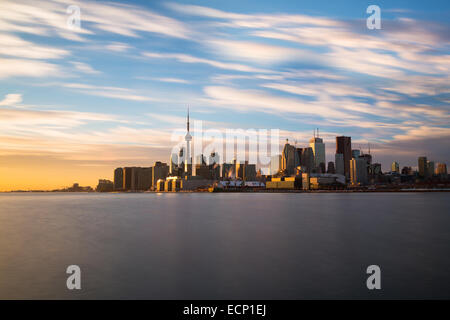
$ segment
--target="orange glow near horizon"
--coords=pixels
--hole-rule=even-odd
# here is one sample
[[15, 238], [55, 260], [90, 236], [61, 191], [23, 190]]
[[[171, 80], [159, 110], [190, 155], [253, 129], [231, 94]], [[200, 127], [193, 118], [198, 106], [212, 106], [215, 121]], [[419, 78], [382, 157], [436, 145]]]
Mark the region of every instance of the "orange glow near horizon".
[[90, 186], [95, 189], [99, 179], [107, 179], [112, 180], [113, 172], [114, 168], [107, 166], [84, 166], [74, 165], [70, 166], [56, 165], [42, 165], [37, 163], [25, 166], [20, 166], [6, 167], [2, 165], [0, 168], [0, 191], [25, 190], [50, 190], [59, 189], [73, 185], [76, 181], [81, 186]]

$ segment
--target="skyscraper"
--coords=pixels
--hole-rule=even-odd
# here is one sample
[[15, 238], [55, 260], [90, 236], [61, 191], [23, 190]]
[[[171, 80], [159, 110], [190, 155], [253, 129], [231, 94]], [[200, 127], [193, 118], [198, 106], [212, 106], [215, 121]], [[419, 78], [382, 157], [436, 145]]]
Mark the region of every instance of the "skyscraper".
[[114, 190], [118, 191], [123, 189], [123, 168], [116, 168], [114, 171]]
[[[350, 162], [352, 158], [351, 139], [351, 137], [343, 136], [339, 136], [337, 137], [336, 138], [336, 154], [342, 154], [343, 156], [344, 174], [348, 179], [350, 176]], [[336, 161], [336, 170], [338, 173], [338, 166]]]
[[329, 163], [328, 161], [327, 173], [334, 174], [336, 173], [335, 166], [334, 167], [334, 162], [330, 161]]
[[[314, 156], [313, 151], [311, 147], [307, 147], [305, 148], [301, 148], [300, 165], [303, 172], [304, 173], [311, 173], [313, 168], [314, 168]], [[299, 149], [298, 147], [298, 153], [300, 153]]]
[[435, 172], [435, 168], [434, 161], [427, 161], [427, 175], [428, 177], [432, 177], [433, 176]]
[[236, 167], [235, 163], [223, 163], [222, 166], [222, 179], [234, 179], [236, 178], [236, 174], [235, 167]]
[[435, 171], [435, 174], [440, 176], [445, 177], [447, 176], [447, 167], [445, 163], [437, 163]]
[[422, 178], [426, 178], [427, 176], [427, 157], [419, 157], [418, 160], [418, 166], [419, 176]]
[[190, 134], [190, 129], [189, 124], [190, 126], [189, 119], [189, 109], [188, 107], [187, 116], [187, 133], [185, 137], [186, 145], [186, 150], [185, 165], [185, 169], [184, 171], [186, 176], [191, 176], [192, 174], [192, 165], [191, 156], [190, 143], [192, 139], [192, 137]]
[[281, 170], [285, 172], [285, 174], [290, 175], [296, 174], [295, 173], [295, 169], [298, 164], [298, 158], [296, 150], [296, 148], [288, 143], [288, 140], [286, 140], [286, 143], [283, 149], [282, 153], [281, 166]]
[[350, 162], [350, 180], [353, 185], [355, 185], [359, 184], [363, 185], [367, 184], [368, 180], [367, 167], [367, 163], [364, 159], [360, 158], [355, 159], [354, 157]]
[[178, 175], [178, 168], [179, 164], [178, 160], [178, 156], [176, 153], [172, 153], [170, 157], [169, 171], [170, 175]]
[[281, 167], [282, 156], [280, 155], [276, 155], [271, 158], [270, 169], [270, 174], [273, 175], [277, 174], [280, 171]]
[[208, 163], [209, 165], [218, 164], [220, 163], [220, 157], [218, 153], [216, 152], [211, 152], [210, 157], [209, 155]]
[[134, 191], [139, 190], [139, 179], [141, 168], [139, 167], [132, 167], [131, 170], [131, 183], [130, 190]]
[[163, 163], [159, 161], [157, 161], [152, 168], [152, 185], [155, 189], [157, 181], [160, 179], [164, 179], [168, 176], [169, 170], [169, 168], [166, 163]]
[[315, 134], [316, 135], [314, 132], [314, 137], [310, 139], [310, 144], [309, 144], [312, 149], [314, 156], [314, 168], [318, 169], [325, 166], [325, 144], [323, 143], [323, 139], [319, 138], [318, 133], [316, 138]]
[[344, 155], [341, 153], [336, 153], [335, 156], [335, 168], [336, 174], [338, 174], [345, 175], [344, 160]]
[[391, 166], [391, 171], [393, 172], [400, 173], [399, 164], [398, 162], [394, 161]]

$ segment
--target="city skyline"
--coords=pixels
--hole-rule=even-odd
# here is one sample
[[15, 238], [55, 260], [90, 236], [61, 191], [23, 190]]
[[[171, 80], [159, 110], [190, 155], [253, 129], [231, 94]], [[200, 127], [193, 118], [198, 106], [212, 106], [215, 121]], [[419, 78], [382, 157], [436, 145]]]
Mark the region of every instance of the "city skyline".
[[[425, 156], [437, 163], [447, 163], [450, 155], [449, 98], [450, 87], [449, 14], [450, 5], [444, 1], [423, 4], [418, 1], [381, 3], [382, 30], [368, 30], [365, 23], [367, 2], [351, 1], [344, 5], [319, 3], [315, 1], [274, 3], [265, 1], [244, 4], [234, 1], [223, 3], [192, 1], [188, 3], [136, 1], [126, 5], [115, 2], [97, 3], [90, 1], [45, 1], [38, 7], [31, 1], [2, 1], [0, 65], [0, 192], [15, 189], [51, 189], [66, 186], [76, 181], [82, 185], [95, 185], [99, 178], [110, 178], [115, 167], [152, 165], [157, 160], [168, 162], [172, 146], [171, 133], [185, 126], [186, 104], [190, 106], [191, 121], [201, 118], [208, 128], [222, 130], [226, 128], [280, 129], [280, 142], [287, 138], [306, 148], [315, 128], [320, 128], [320, 137], [326, 145], [325, 163], [335, 160], [335, 137], [351, 136], [353, 149], [367, 151], [369, 142], [375, 161], [383, 165], [383, 171], [388, 171], [395, 160], [402, 166], [417, 167], [417, 157]], [[81, 30], [67, 29], [68, 5], [77, 5], [81, 11]]]

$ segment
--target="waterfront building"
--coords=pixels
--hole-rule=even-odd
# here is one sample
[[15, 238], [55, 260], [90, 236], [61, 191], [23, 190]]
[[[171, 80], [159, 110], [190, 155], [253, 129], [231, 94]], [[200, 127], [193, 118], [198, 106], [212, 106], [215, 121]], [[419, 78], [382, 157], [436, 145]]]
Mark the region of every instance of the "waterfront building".
[[212, 177], [211, 166], [204, 164], [196, 164], [195, 167], [195, 176], [199, 176], [204, 178], [205, 179], [212, 179]]
[[167, 177], [169, 172], [169, 168], [166, 163], [163, 163], [159, 161], [156, 161], [154, 165], [152, 171], [152, 186], [156, 189], [158, 188], [157, 183], [158, 180], [163, 180]]
[[432, 177], [434, 174], [435, 170], [435, 166], [433, 161], [427, 161], [427, 175], [428, 177]]
[[123, 170], [123, 185], [122, 190], [126, 191], [131, 190], [132, 180], [132, 167], [124, 167]]
[[361, 158], [356, 158], [358, 159], [353, 158], [350, 162], [350, 180], [353, 185], [363, 185], [367, 184], [368, 180], [367, 173], [368, 173], [366, 160]]
[[[349, 180], [350, 174], [350, 162], [352, 159], [351, 138], [352, 137], [343, 136], [340, 136], [336, 137], [336, 154], [342, 154], [343, 156], [343, 160], [342, 158], [344, 169], [344, 174]], [[338, 169], [337, 160], [336, 163], [336, 170], [339, 174]]]
[[423, 178], [427, 178], [428, 171], [427, 168], [427, 157], [422, 156], [424, 157], [418, 157], [418, 167], [419, 177]]
[[344, 160], [344, 154], [340, 153], [336, 153], [335, 156], [335, 170], [337, 174], [345, 175]]
[[372, 162], [372, 156], [370, 153], [364, 154], [365, 153], [361, 153], [359, 157], [360, 159], [364, 159], [366, 161], [367, 165], [370, 165]]
[[361, 154], [361, 151], [358, 149], [353, 149], [352, 152], [352, 158], [359, 158]]
[[297, 152], [299, 155], [301, 171], [309, 173], [313, 171], [314, 167], [314, 155], [313, 151], [311, 147], [306, 147], [304, 148], [297, 148]]
[[445, 163], [437, 163], [435, 171], [436, 176], [437, 175], [446, 177], [447, 175], [447, 168]]
[[131, 182], [130, 189], [131, 191], [135, 191], [139, 190], [139, 177], [141, 168], [139, 167], [132, 167], [131, 170]]
[[226, 163], [222, 164], [222, 179], [234, 179], [236, 178], [235, 163]]
[[123, 168], [116, 168], [114, 171], [114, 190], [119, 191], [123, 189]]
[[202, 154], [195, 156], [195, 162], [196, 166], [197, 164], [201, 165], [205, 165], [207, 164], [207, 160], [205, 156]]
[[97, 184], [96, 191], [99, 192], [112, 192], [114, 189], [114, 184], [112, 181], [104, 179], [99, 179], [98, 186]]
[[301, 177], [297, 176], [294, 176], [290, 177], [278, 177], [272, 178], [272, 180], [266, 182], [266, 188], [269, 189], [301, 189], [302, 185], [302, 182]]
[[276, 155], [271, 158], [270, 169], [270, 173], [271, 175], [275, 175], [278, 174], [281, 169], [282, 156], [280, 155]]
[[309, 145], [313, 152], [314, 158], [314, 167], [316, 170], [320, 170], [322, 169], [319, 169], [324, 167], [326, 162], [325, 157], [325, 144], [323, 143], [323, 139], [319, 138], [318, 132], [317, 134], [317, 138], [315, 134], [314, 133], [314, 137], [310, 139]]
[[401, 171], [401, 174], [404, 175], [412, 175], [413, 173], [413, 171], [411, 167], [404, 166]]
[[392, 161], [391, 168], [391, 172], [393, 172], [400, 173], [399, 164], [398, 162], [394, 161], [393, 163]]
[[326, 164], [323, 162], [321, 162], [318, 168], [317, 173], [326, 173]]
[[157, 181], [156, 179], [155, 186], [155, 190], [158, 192], [164, 192], [165, 190], [165, 180], [163, 179], [158, 179]]
[[139, 168], [137, 181], [136, 186], [136, 190], [147, 191], [152, 187], [153, 168], [151, 167], [141, 167], [143, 168]]
[[291, 175], [295, 174], [295, 169], [298, 164], [298, 158], [296, 150], [296, 148], [288, 143], [288, 140], [287, 140], [282, 152], [281, 167], [281, 171], [282, 171], [287, 175]]
[[236, 178], [238, 178], [245, 181], [252, 181], [256, 180], [256, 165], [254, 164], [249, 164], [247, 160], [243, 162], [236, 162]]
[[247, 161], [244, 165], [243, 172], [243, 180], [246, 181], [252, 181], [256, 180], [256, 164], [248, 164], [248, 162]]
[[180, 173], [178, 171], [179, 165], [178, 154], [176, 153], [172, 153], [170, 157], [169, 170], [170, 175], [176, 176]]
[[336, 173], [335, 166], [334, 167], [334, 162], [331, 161], [329, 162], [328, 163], [327, 173], [334, 174]]
[[208, 165], [220, 164], [220, 155], [216, 152], [211, 152], [211, 153], [208, 160]]

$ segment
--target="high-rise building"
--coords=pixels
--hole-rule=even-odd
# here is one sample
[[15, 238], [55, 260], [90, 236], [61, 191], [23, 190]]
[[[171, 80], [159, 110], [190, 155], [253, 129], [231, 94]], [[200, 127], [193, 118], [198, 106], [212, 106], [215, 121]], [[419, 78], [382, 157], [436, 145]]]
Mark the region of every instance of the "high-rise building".
[[345, 175], [344, 160], [344, 154], [340, 153], [336, 153], [335, 156], [335, 168], [336, 174], [338, 174]]
[[270, 169], [270, 174], [273, 175], [277, 174], [281, 169], [281, 165], [282, 157], [281, 155], [276, 155], [271, 158]]
[[432, 177], [434, 174], [435, 169], [434, 162], [432, 161], [427, 161], [427, 175], [428, 177]]
[[202, 154], [195, 156], [195, 164], [205, 165], [207, 164], [207, 160], [205, 156]]
[[208, 160], [208, 164], [211, 165], [216, 164], [220, 164], [220, 157], [218, 153], [216, 152], [211, 152], [211, 153]]
[[254, 164], [249, 164], [248, 161], [241, 162], [237, 161], [235, 166], [236, 170], [236, 177], [245, 181], [252, 181], [256, 180], [256, 165]]
[[178, 158], [178, 154], [174, 153], [172, 153], [170, 157], [169, 171], [170, 175], [176, 176], [179, 174], [178, 169], [179, 165]]
[[181, 167], [184, 172], [185, 154], [186, 156], [185, 148], [184, 146], [180, 148], [178, 155], [178, 165], [180, 169]]
[[145, 191], [149, 190], [152, 186], [153, 167], [144, 167], [140, 169], [138, 174], [137, 189], [137, 190], [141, 190]]
[[334, 167], [334, 162], [331, 161], [329, 162], [328, 163], [327, 173], [334, 174], [336, 173], [335, 166]]
[[427, 178], [427, 172], [428, 174], [427, 165], [427, 157], [419, 157], [418, 160], [418, 166], [419, 176], [422, 178]]
[[309, 145], [312, 149], [314, 156], [314, 167], [316, 170], [324, 166], [326, 162], [325, 157], [325, 144], [323, 143], [323, 139], [319, 138], [318, 133], [316, 138], [315, 134], [314, 133], [314, 137], [310, 139], [310, 141]]
[[445, 163], [437, 163], [435, 171], [435, 174], [441, 177], [447, 178], [447, 167]]
[[221, 172], [220, 173], [221, 165], [220, 167], [219, 163], [209, 164], [211, 175], [212, 180], [219, 180]]
[[222, 166], [222, 179], [234, 179], [236, 178], [236, 174], [235, 167], [236, 167], [235, 163], [223, 163]]
[[365, 160], [368, 165], [370, 165], [372, 162], [372, 155], [368, 153], [364, 154], [366, 153], [361, 153], [359, 157], [360, 158]]
[[296, 150], [296, 148], [288, 143], [287, 139], [284, 147], [282, 152], [281, 169], [284, 173], [288, 175], [292, 175], [295, 174], [295, 169], [298, 162], [298, 158]]
[[373, 178], [375, 178], [375, 176], [378, 176], [382, 174], [381, 164], [379, 163], [375, 163], [368, 165], [369, 172], [368, 172], [370, 177]]
[[[339, 136], [337, 137], [336, 138], [336, 154], [342, 154], [343, 156], [344, 174], [348, 179], [350, 176], [350, 162], [352, 158], [351, 139], [351, 137], [343, 136]], [[336, 161], [336, 171], [338, 171], [338, 166]]]
[[132, 167], [124, 167], [123, 170], [123, 188], [121, 188], [125, 191], [131, 190], [132, 182]]
[[246, 164], [244, 167], [244, 180], [247, 181], [255, 181], [256, 179], [257, 172], [256, 169], [256, 164]]
[[300, 153], [300, 166], [303, 173], [310, 173], [313, 171], [314, 167], [314, 155], [313, 151], [311, 147], [308, 147], [304, 148], [298, 148], [296, 153]]
[[353, 149], [352, 152], [352, 158], [359, 158], [361, 154], [361, 151], [358, 149]]
[[321, 162], [318, 168], [317, 173], [326, 173], [326, 164], [323, 162]]
[[152, 168], [152, 186], [154, 187], [156, 186], [156, 182], [160, 179], [164, 179], [168, 176], [169, 170], [169, 168], [166, 163], [164, 163], [157, 161]]
[[195, 166], [195, 176], [201, 177], [207, 180], [212, 180], [212, 174], [210, 166], [205, 164], [196, 163]]
[[104, 179], [99, 179], [98, 186], [97, 184], [96, 191], [99, 192], [112, 192], [114, 188], [114, 184], [112, 181]]
[[392, 161], [391, 167], [391, 171], [393, 172], [400, 173], [399, 163], [395, 161], [393, 163]]
[[412, 175], [413, 173], [413, 171], [411, 167], [404, 166], [401, 171], [401, 174], [404, 175]]
[[139, 167], [132, 167], [131, 170], [131, 183], [130, 190], [135, 191], [139, 190], [139, 177], [141, 168]]
[[353, 185], [359, 185], [357, 184], [363, 185], [367, 184], [368, 180], [367, 171], [368, 173], [367, 167], [367, 163], [364, 159], [360, 158], [355, 159], [354, 157], [350, 162], [350, 180]]
[[114, 171], [114, 190], [119, 191], [123, 189], [123, 168], [116, 168]]

